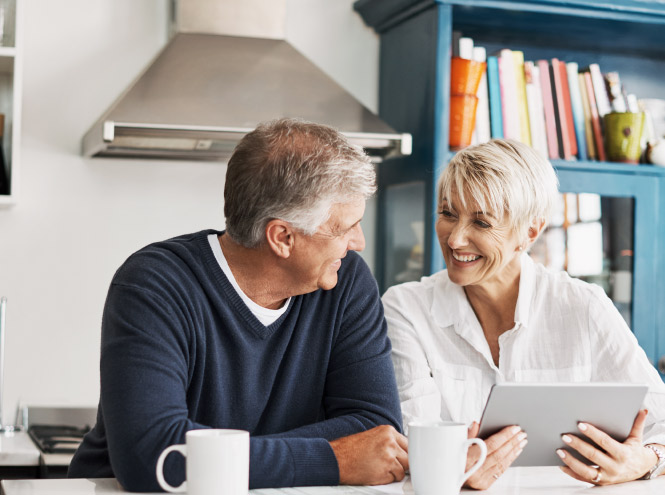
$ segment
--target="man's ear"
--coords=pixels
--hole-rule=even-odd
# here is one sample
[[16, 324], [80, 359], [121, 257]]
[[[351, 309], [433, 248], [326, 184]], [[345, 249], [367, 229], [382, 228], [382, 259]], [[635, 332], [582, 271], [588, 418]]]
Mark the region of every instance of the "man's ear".
[[293, 229], [289, 223], [279, 219], [273, 219], [268, 222], [265, 229], [267, 243], [271, 251], [279, 257], [286, 259], [290, 256], [295, 241]]

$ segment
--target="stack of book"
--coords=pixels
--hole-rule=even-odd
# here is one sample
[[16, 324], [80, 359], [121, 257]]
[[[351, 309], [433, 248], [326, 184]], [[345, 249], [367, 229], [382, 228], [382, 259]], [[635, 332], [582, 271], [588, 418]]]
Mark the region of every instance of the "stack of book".
[[[487, 141], [491, 138], [506, 138], [518, 140], [531, 146], [549, 159], [606, 161], [606, 156], [603, 131], [603, 117], [610, 112], [639, 112], [637, 98], [625, 92], [617, 72], [602, 73], [597, 62], [581, 69], [576, 62], [565, 62], [556, 58], [526, 61], [522, 51], [505, 48], [494, 54], [486, 57], [486, 85], [479, 86], [474, 143]], [[469, 51], [470, 38], [453, 40], [475, 59], [485, 61], [485, 49], [476, 47]]]

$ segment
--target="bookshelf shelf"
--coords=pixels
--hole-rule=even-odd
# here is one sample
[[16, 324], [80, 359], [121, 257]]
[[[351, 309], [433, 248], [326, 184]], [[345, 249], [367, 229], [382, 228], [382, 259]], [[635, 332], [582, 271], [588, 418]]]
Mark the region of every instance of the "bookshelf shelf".
[[[453, 31], [459, 31], [493, 55], [503, 48], [523, 51], [525, 60], [559, 59], [565, 62], [577, 62], [580, 68], [597, 62], [604, 71], [618, 71], [625, 86], [641, 98], [665, 98], [665, 86], [661, 83], [665, 72], [665, 1], [655, 0], [357, 0], [353, 7], [380, 36], [379, 114], [392, 126], [413, 136], [413, 155], [384, 163], [379, 169], [379, 183], [376, 267], [375, 274], [383, 291], [406, 275], [399, 267], [409, 263], [426, 276], [444, 267], [434, 228], [436, 217], [436, 180], [454, 153], [448, 149], [450, 69]], [[608, 162], [552, 160], [564, 192], [589, 193], [621, 198], [632, 198], [634, 206], [633, 238], [634, 242], [632, 306], [632, 329], [653, 363], [665, 353], [665, 306], [660, 303], [665, 297], [665, 262], [660, 254], [665, 247], [665, 168]], [[415, 265], [414, 252], [421, 255], [420, 265]], [[415, 242], [421, 242], [420, 250], [409, 248]]]
[[576, 171], [593, 172], [599, 172], [620, 175], [628, 175], [650, 177], [658, 177], [665, 178], [665, 168], [656, 166], [646, 165], [634, 165], [611, 162], [585, 161], [550, 160], [556, 170], [567, 170], [572, 172]]

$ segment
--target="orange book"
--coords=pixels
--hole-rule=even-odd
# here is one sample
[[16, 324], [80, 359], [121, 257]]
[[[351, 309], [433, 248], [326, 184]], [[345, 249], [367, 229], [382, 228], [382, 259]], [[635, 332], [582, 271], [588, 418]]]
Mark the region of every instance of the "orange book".
[[572, 110], [572, 106], [566, 65], [564, 61], [559, 61], [559, 68], [561, 76], [563, 99], [565, 114], [566, 124], [568, 128], [568, 135], [572, 156], [576, 156], [578, 152], [577, 138], [575, 132], [575, 127]]
[[591, 120], [598, 159], [601, 161], [606, 161], [603, 139], [600, 122], [592, 80], [590, 72], [585, 72], [583, 73], [591, 114]]
[[[560, 140], [560, 153], [565, 160], [571, 160], [573, 157], [567, 118], [566, 119], [565, 101], [563, 91], [563, 84], [559, 61], [556, 57], [551, 60], [553, 88], [553, 98], [555, 101], [555, 115], [557, 122], [557, 134]], [[566, 77], [562, 78], [566, 80]]]

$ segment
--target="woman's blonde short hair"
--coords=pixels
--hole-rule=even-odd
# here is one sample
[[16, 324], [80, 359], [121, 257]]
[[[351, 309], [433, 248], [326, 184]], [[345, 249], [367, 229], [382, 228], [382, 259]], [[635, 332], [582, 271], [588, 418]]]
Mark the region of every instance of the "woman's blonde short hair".
[[494, 139], [488, 142], [469, 147], [457, 153], [442, 173], [438, 182], [438, 204], [440, 208], [444, 198], [456, 197], [465, 209], [469, 201], [475, 202], [481, 211], [497, 214], [507, 213], [511, 225], [522, 236], [534, 221], [542, 220], [548, 222], [558, 194], [558, 180], [550, 162], [529, 146], [513, 140], [503, 139]]

